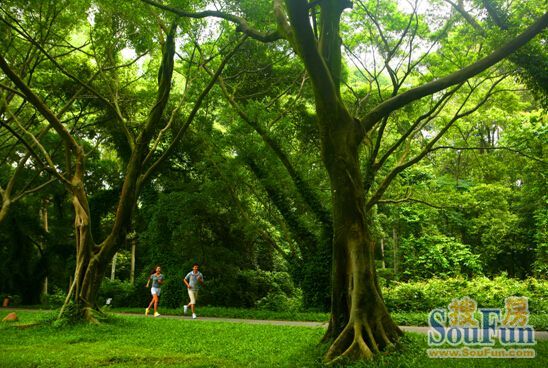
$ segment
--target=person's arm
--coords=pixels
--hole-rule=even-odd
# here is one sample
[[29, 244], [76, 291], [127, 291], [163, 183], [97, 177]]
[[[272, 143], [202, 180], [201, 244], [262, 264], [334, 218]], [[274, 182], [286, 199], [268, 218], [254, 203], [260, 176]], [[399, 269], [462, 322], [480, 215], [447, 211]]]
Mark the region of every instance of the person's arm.
[[149, 286], [149, 285], [152, 275], [150, 275], [148, 279], [145, 287], [148, 288]]
[[199, 277], [198, 275], [198, 280], [203, 287], [204, 284], [203, 279], [203, 275], [200, 273]]
[[187, 280], [186, 276], [184, 279], [183, 277], [183, 281], [188, 289], [191, 289], [191, 287]]
[[164, 278], [162, 274], [158, 279], [158, 282], [161, 286], [164, 282]]

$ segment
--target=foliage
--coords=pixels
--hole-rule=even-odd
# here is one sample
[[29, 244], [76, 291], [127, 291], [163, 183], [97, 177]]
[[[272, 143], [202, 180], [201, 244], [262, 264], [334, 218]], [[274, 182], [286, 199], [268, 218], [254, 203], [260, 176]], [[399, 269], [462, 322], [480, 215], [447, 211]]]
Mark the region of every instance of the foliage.
[[480, 257], [472, 253], [470, 247], [457, 241], [456, 239], [447, 237], [442, 235], [425, 235], [417, 239], [413, 235], [402, 240], [400, 251], [403, 253], [402, 262], [403, 275], [405, 279], [428, 279], [434, 277], [443, 278], [461, 276], [473, 276], [481, 274], [482, 268]]
[[287, 307], [298, 304], [299, 298], [293, 299], [297, 293], [291, 277], [287, 272], [274, 272], [258, 270], [244, 270], [236, 271], [235, 275], [228, 275], [215, 279], [210, 282], [206, 281], [206, 285], [200, 297], [202, 303], [217, 306], [240, 307], [270, 306], [277, 307], [273, 310], [278, 310], [283, 309], [280, 303], [287, 302]]
[[128, 282], [117, 280], [119, 279], [111, 280], [104, 277], [101, 287], [98, 299], [98, 302], [100, 306], [106, 305], [106, 300], [111, 298], [110, 306], [114, 307], [137, 306], [146, 306], [150, 299], [150, 290], [144, 287], [145, 282], [140, 277], [134, 286]]
[[[394, 0], [356, 2], [356, 8], [339, 18], [332, 8], [316, 2], [287, 2], [288, 17], [301, 5], [304, 22], [290, 21], [295, 34], [274, 46], [245, 42], [217, 81], [224, 88], [201, 99], [211, 74], [201, 69], [214, 69], [245, 27], [241, 24], [234, 33], [231, 23], [178, 18], [176, 78], [162, 85], [175, 87], [167, 109], [154, 118], [159, 125], [143, 130], [143, 123], [164, 105], [155, 101], [161, 46], [166, 46], [165, 32], [175, 17], [141, 2], [115, 4], [111, 1], [6, 1], [0, 26], [2, 58], [47, 105], [38, 111], [63, 111], [68, 100], [67, 113], [55, 130], [69, 130], [86, 158], [85, 182], [65, 186], [80, 202], [75, 211], [77, 227], [89, 232], [74, 234], [65, 209], [57, 222], [65, 228], [48, 236], [36, 215], [53, 206], [40, 201], [64, 196], [62, 190], [29, 197], [28, 208], [12, 217], [9, 230], [1, 232], [2, 292], [23, 291], [25, 301], [37, 301], [42, 282], [51, 276], [52, 285], [63, 289], [76, 260], [62, 245], [87, 240], [84, 259], [94, 252], [101, 272], [114, 252], [128, 245], [124, 236], [130, 229], [138, 233], [138, 270], [160, 263], [165, 269], [162, 304], [175, 309], [186, 298], [181, 278], [194, 260], [202, 263], [207, 282], [201, 301], [208, 304], [296, 310], [302, 307], [333, 308], [333, 316], [348, 322], [351, 309], [363, 303], [354, 313], [384, 312], [381, 298], [365, 298], [354, 303], [348, 290], [360, 291], [362, 278], [349, 278], [332, 290], [342, 293], [329, 304], [329, 270], [340, 271], [332, 280], [346, 279], [350, 262], [367, 261], [352, 271], [373, 267], [372, 252], [352, 257], [392, 232], [394, 278], [412, 279], [507, 272], [514, 278], [546, 270], [545, 177], [544, 147], [542, 113], [531, 129], [517, 130], [523, 119], [535, 123], [534, 105], [511, 75], [518, 73], [531, 84], [541, 77], [546, 58], [537, 39], [512, 59], [448, 89], [430, 82], [447, 75], [458, 76], [465, 66], [490, 54], [499, 44], [519, 33], [526, 24], [515, 20], [536, 18], [542, 7], [511, 3], [504, 7], [504, 25], [477, 1], [466, 2], [477, 22], [470, 25], [449, 9], [449, 2], [433, 1], [436, 12], [406, 11]], [[14, 90], [24, 90], [13, 76], [2, 81], [2, 126], [15, 128], [22, 136], [37, 135], [47, 122], [35, 110], [37, 103]], [[272, 11], [263, 1], [217, 1], [214, 6], [249, 19], [249, 24], [267, 32], [275, 26]], [[51, 154], [50, 172], [73, 174], [83, 161], [74, 167], [68, 149], [53, 132], [40, 141], [39, 158]], [[134, 287], [123, 281], [105, 282], [101, 297], [112, 297], [117, 305], [143, 305], [148, 300], [141, 272]], [[408, 283], [391, 297], [394, 303], [413, 310], [434, 302], [434, 292]], [[9, 134], [2, 149], [2, 187], [28, 148]], [[297, 34], [299, 25], [316, 27], [316, 9], [320, 14], [320, 28], [332, 19], [335, 32], [342, 25], [341, 37], [323, 28], [306, 42]], [[476, 294], [485, 303], [501, 303], [495, 292], [468, 285], [462, 290], [448, 281], [447, 287]], [[382, 197], [389, 204], [413, 201], [422, 205], [405, 204], [396, 210], [381, 209], [383, 222], [367, 218]], [[155, 159], [170, 154], [152, 181], [142, 177]], [[44, 180], [43, 165], [33, 159], [24, 169]], [[211, 4], [200, 1], [168, 3], [191, 11]], [[95, 282], [89, 294], [74, 300], [97, 304]], [[414, 85], [427, 92], [419, 102], [408, 92]], [[393, 337], [388, 324], [366, 329]], [[365, 315], [358, 320], [383, 324], [391, 317], [375, 318]], [[526, 293], [510, 282], [498, 291]], [[501, 148], [524, 156], [514, 166], [504, 164], [515, 158]], [[332, 230], [329, 207], [320, 204], [331, 200], [336, 227]], [[544, 311], [543, 299], [536, 298], [530, 307]], [[177, 146], [169, 146], [182, 131], [187, 135]], [[69, 306], [67, 318], [78, 318], [80, 312]], [[349, 55], [343, 62], [337, 54], [342, 45]], [[102, 274], [74, 279], [101, 281]], [[330, 180], [320, 168], [320, 152]], [[338, 251], [331, 253], [332, 231]], [[204, 102], [194, 116], [194, 101]], [[85, 96], [74, 95], [84, 84]], [[149, 140], [155, 132], [161, 133], [157, 141]], [[132, 209], [140, 211], [132, 224]], [[124, 53], [140, 55], [131, 61]], [[303, 67], [308, 71], [308, 79], [301, 77]], [[420, 207], [431, 199], [431, 208]], [[430, 287], [441, 294], [441, 285]], [[374, 107], [388, 107], [380, 114]], [[541, 95], [542, 83], [534, 88]]]
[[290, 311], [290, 312], [302, 310], [303, 306], [302, 295], [298, 294], [292, 297], [289, 297], [284, 293], [280, 291], [271, 291], [264, 297], [258, 300], [256, 303], [257, 308], [265, 310], [274, 311]]
[[467, 296], [477, 301], [478, 307], [485, 307], [504, 308], [505, 297], [514, 296], [526, 296], [529, 300], [529, 309], [530, 313], [544, 314], [548, 313], [548, 281], [531, 278], [522, 281], [509, 278], [505, 275], [501, 275], [491, 280], [485, 277], [478, 277], [469, 280], [459, 277], [444, 279], [433, 278], [428, 280], [409, 282], [395, 282], [384, 288], [383, 293], [387, 306], [393, 311], [429, 311], [435, 308], [446, 307], [452, 299]]
[[43, 307], [52, 309], [53, 308], [60, 308], [63, 304], [66, 298], [66, 292], [56, 287], [54, 287], [52, 291], [47, 294], [42, 294], [40, 299], [40, 303]]

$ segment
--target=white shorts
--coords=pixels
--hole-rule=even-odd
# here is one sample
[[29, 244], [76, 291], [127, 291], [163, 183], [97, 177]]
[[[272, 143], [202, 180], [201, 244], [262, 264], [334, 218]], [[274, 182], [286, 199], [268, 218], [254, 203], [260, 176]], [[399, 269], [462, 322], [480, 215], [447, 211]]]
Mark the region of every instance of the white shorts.
[[161, 288], [152, 287], [151, 290], [151, 294], [154, 295], [160, 296]]
[[196, 304], [197, 296], [198, 298], [198, 292], [197, 290], [187, 289], [188, 290], [188, 294], [190, 299], [190, 303], [188, 304]]

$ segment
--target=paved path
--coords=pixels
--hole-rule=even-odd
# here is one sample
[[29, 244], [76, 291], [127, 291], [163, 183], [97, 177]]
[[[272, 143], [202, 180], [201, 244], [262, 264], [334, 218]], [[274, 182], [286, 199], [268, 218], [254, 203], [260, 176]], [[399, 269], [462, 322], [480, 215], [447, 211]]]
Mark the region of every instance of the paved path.
[[[231, 318], [207, 317], [202, 317], [198, 316], [197, 321], [225, 322], [234, 323], [263, 324], [285, 326], [295, 326], [319, 328], [327, 328], [327, 322], [294, 321], [266, 320], [245, 319]], [[414, 333], [427, 334], [430, 328], [426, 326], [399, 326], [405, 332], [410, 332]], [[545, 341], [548, 340], [548, 331], [535, 331], [535, 340]], [[162, 315], [158, 318], [166, 318], [179, 319], [192, 320], [191, 316], [171, 315]], [[134, 313], [116, 313], [118, 314], [129, 315], [139, 317], [145, 315]]]
[[[208, 317], [203, 317], [199, 316], [195, 321], [198, 322], [202, 321], [217, 322], [239, 323], [256, 324], [262, 324], [284, 326], [294, 326], [318, 328], [327, 328], [327, 322], [294, 321], [266, 320], [246, 319], [230, 318]], [[423, 326], [399, 326], [403, 331], [408, 332], [424, 334], [428, 334], [429, 327]], [[548, 340], [548, 331], [535, 331], [535, 340], [542, 341]], [[173, 315], [162, 315], [157, 318], [182, 319], [192, 321], [191, 316]], [[144, 314], [134, 313], [115, 312], [115, 314], [136, 317], [136, 318], [145, 317]], [[6, 311], [17, 311], [19, 308], [1, 308]], [[39, 310], [27, 309], [21, 309], [19, 310], [32, 311], [37, 311]], [[150, 316], [147, 318], [155, 318]]]

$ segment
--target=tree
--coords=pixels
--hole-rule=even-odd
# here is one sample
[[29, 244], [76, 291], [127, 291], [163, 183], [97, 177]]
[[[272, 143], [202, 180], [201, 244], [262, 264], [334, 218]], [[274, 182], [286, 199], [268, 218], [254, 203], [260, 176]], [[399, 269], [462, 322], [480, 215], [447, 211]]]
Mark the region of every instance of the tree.
[[[539, 179], [545, 165], [538, 135], [542, 135], [542, 123], [536, 121], [539, 112], [534, 110], [538, 103], [531, 99], [530, 93], [514, 80], [507, 79], [501, 86], [501, 91], [491, 98], [481, 113], [461, 119], [440, 141], [435, 151], [431, 152], [427, 159], [402, 173], [393, 183], [387, 193], [387, 197], [400, 200], [384, 201], [378, 212], [388, 215], [388, 219], [400, 218], [401, 223], [398, 229], [402, 240], [411, 236], [417, 239], [440, 233], [469, 246], [474, 254], [481, 256], [485, 274], [490, 277], [505, 271], [511, 277], [525, 277], [532, 274], [532, 264], [535, 260], [534, 250], [540, 249], [541, 245], [533, 236], [537, 228], [534, 211], [539, 208], [542, 189], [538, 185], [546, 181]], [[402, 254], [403, 263], [413, 258], [413, 253], [406, 252]], [[385, 229], [390, 229], [390, 225], [385, 222]], [[407, 267], [408, 275], [413, 272]]]
[[[497, 0], [483, 0], [470, 4], [473, 10], [466, 10], [463, 1], [444, 0], [452, 6], [466, 21], [473, 28], [476, 34], [482, 37], [486, 37], [490, 34], [486, 28], [495, 28], [500, 31], [494, 33], [504, 37], [508, 33], [515, 35], [518, 29], [517, 25], [521, 19], [526, 17], [535, 16], [535, 9], [525, 6], [510, 7], [502, 2]], [[517, 71], [519, 76], [525, 81], [536, 96], [545, 107], [547, 102], [546, 98], [548, 90], [548, 78], [545, 72], [548, 62], [547, 52], [540, 42], [531, 42], [516, 52], [509, 56], [509, 60], [519, 66]], [[484, 25], [481, 24], [472, 13], [478, 10], [485, 11], [491, 21]], [[494, 42], [497, 42], [496, 36]]]
[[[542, 15], [527, 29], [488, 54], [479, 55], [476, 61], [468, 65], [462, 62], [455, 68], [443, 71], [443, 77], [422, 80], [415, 75], [415, 87], [410, 88], [403, 83], [414, 76], [413, 71], [418, 63], [407, 53], [399, 48], [402, 44], [412, 50], [414, 37], [419, 35], [420, 28], [418, 11], [414, 10], [398, 29], [382, 22], [382, 16], [397, 11], [393, 2], [358, 2], [362, 15], [370, 18], [369, 28], [377, 31], [375, 41], [384, 59], [383, 65], [391, 80], [392, 90], [387, 97], [379, 87], [377, 99], [362, 107], [362, 116], [358, 118], [351, 113], [341, 92], [344, 83], [341, 36], [341, 24], [344, 10], [353, 7], [349, 0], [310, 1], [300, 0], [273, 1], [273, 12], [277, 25], [277, 31], [265, 33], [251, 27], [247, 20], [221, 11], [188, 12], [149, 0], [141, 1], [185, 17], [197, 18], [214, 17], [223, 18], [238, 25], [238, 30], [262, 42], [271, 42], [282, 38], [288, 41], [306, 69], [309, 76], [314, 95], [322, 158], [330, 179], [334, 234], [333, 241], [332, 300], [330, 323], [325, 338], [332, 342], [325, 359], [332, 362], [345, 357], [356, 359], [370, 357], [394, 343], [401, 332], [392, 320], [384, 303], [376, 278], [374, 260], [374, 240], [371, 232], [372, 210], [397, 175], [426, 156], [442, 136], [459, 118], [472, 114], [481, 107], [493, 92], [501, 78], [487, 76], [481, 81], [469, 85], [463, 99], [457, 101], [452, 117], [440, 117], [444, 122], [439, 130], [433, 132], [428, 142], [423, 148], [413, 152], [406, 139], [418, 133], [446, 107], [452, 95], [470, 79], [485, 71], [511, 54], [545, 29], [548, 21], [548, 15]], [[428, 96], [434, 96], [420, 117], [403, 128], [398, 140], [382, 152], [383, 134], [393, 114], [397, 117], [397, 112]], [[470, 106], [468, 100], [482, 82], [490, 85], [487, 92]], [[394, 69], [394, 63], [402, 60], [405, 67], [399, 70]], [[452, 23], [448, 22], [438, 33], [443, 36]], [[370, 81], [380, 86], [380, 72]], [[366, 152], [364, 165], [360, 161], [362, 149]], [[394, 164], [390, 169], [386, 163]]]
[[[303, 290], [304, 307], [326, 310], [329, 308], [329, 274], [324, 271], [331, 267], [330, 256], [332, 236], [332, 220], [326, 203], [329, 199], [321, 197], [321, 192], [310, 184], [312, 171], [309, 166], [314, 167], [317, 155], [302, 154], [311, 150], [316, 152], [316, 139], [299, 139], [299, 148], [291, 148], [293, 142], [300, 134], [302, 138], [309, 132], [299, 126], [307, 126], [310, 117], [306, 110], [305, 103], [309, 98], [303, 98], [305, 81], [300, 66], [283, 56], [288, 51], [284, 49], [267, 52], [262, 51], [267, 48], [262, 44], [256, 51], [247, 45], [228, 68], [226, 77], [219, 77], [218, 82], [222, 95], [233, 108], [235, 113], [248, 128], [242, 128], [234, 135], [235, 143], [234, 148], [242, 162], [256, 177], [258, 185], [263, 188], [281, 216], [295, 243], [290, 252], [284, 254], [291, 265], [294, 277]], [[254, 62], [257, 58], [263, 60], [268, 67], [261, 66], [257, 69], [261, 74], [261, 78], [257, 81], [254, 75]], [[234, 68], [238, 76], [242, 69], [252, 76], [249, 81], [244, 78], [232, 78], [228, 72]], [[261, 142], [254, 142], [251, 138], [254, 133], [259, 136], [265, 149], [260, 149]], [[282, 182], [284, 177], [289, 178], [289, 182]], [[272, 61], [282, 59], [283, 63]], [[230, 79], [238, 81], [231, 84]], [[281, 98], [287, 103], [280, 103]], [[305, 180], [305, 172], [309, 177]]]
[[[33, 52], [41, 55], [47, 68], [58, 73], [56, 77], [77, 88], [69, 101], [77, 99], [82, 89], [101, 102], [99, 109], [108, 118], [102, 119], [93, 114], [89, 120], [96, 120], [97, 130], [85, 130], [78, 135], [78, 131], [61, 121], [62, 109], [56, 113], [55, 108], [43, 95], [44, 89], [32, 88], [32, 80], [26, 80], [13, 68], [15, 51], [9, 43], [0, 50], [0, 68], [13, 86], [2, 87], [9, 91], [17, 91], [18, 102], [30, 105], [43, 119], [44, 124], [53, 130], [64, 146], [65, 159], [61, 162], [55, 160], [29, 131], [28, 139], [40, 148], [35, 156], [50, 174], [63, 184], [70, 196], [74, 212], [74, 226], [76, 249], [76, 266], [74, 278], [60, 315], [64, 313], [66, 307], [73, 301], [77, 315], [91, 321], [95, 321], [94, 313], [98, 311], [97, 296], [107, 265], [115, 253], [124, 243], [139, 194], [160, 166], [165, 162], [195, 117], [202, 103], [229, 59], [246, 38], [240, 39], [218, 64], [213, 77], [203, 85], [196, 98], [187, 105], [188, 113], [179, 115], [185, 96], [185, 92], [173, 109], [170, 118], [165, 117], [172, 88], [176, 49], [177, 23], [167, 27], [163, 20], [149, 22], [149, 13], [129, 12], [130, 5], [113, 7], [111, 2], [94, 2], [95, 9], [86, 1], [78, 2], [50, 2], [41, 7], [31, 3], [28, 8], [12, 4], [2, 10], [5, 15], [2, 19], [8, 33], [20, 36]], [[104, 239], [97, 241], [92, 236], [93, 221], [86, 184], [86, 159], [89, 155], [89, 148], [99, 130], [104, 133], [98, 138], [108, 139], [115, 148], [125, 167], [115, 213], [110, 228]], [[72, 46], [65, 38], [61, 48], [67, 47], [73, 53], [79, 53], [89, 44], [91, 49], [83, 53], [87, 57], [92, 54], [96, 69], [86, 63], [77, 64], [54, 46], [48, 50], [28, 32], [27, 25], [21, 18], [32, 19], [42, 10], [55, 15], [50, 21], [54, 24], [56, 16], [76, 11], [91, 10], [94, 15], [95, 28], [81, 47]], [[131, 93], [122, 81], [132, 84], [131, 78], [140, 79], [128, 70], [137, 60], [125, 64], [119, 60], [121, 52], [127, 43], [132, 43], [137, 51], [154, 54], [154, 46], [145, 40], [132, 38], [133, 30], [121, 26], [129, 21], [125, 16], [130, 16], [133, 27], [145, 29], [152, 24], [160, 30], [155, 36], [160, 40], [161, 52], [147, 76], [155, 93], [145, 94], [141, 102], [149, 108], [139, 109], [125, 99]], [[174, 118], [180, 120], [168, 140], [165, 133], [171, 128]], [[69, 25], [73, 27], [83, 19], [69, 17]], [[79, 78], [75, 72], [91, 76], [87, 82]], [[213, 56], [207, 62], [217, 61]], [[134, 96], [139, 96], [139, 91], [134, 91]], [[157, 73], [152, 72], [156, 66]]]

